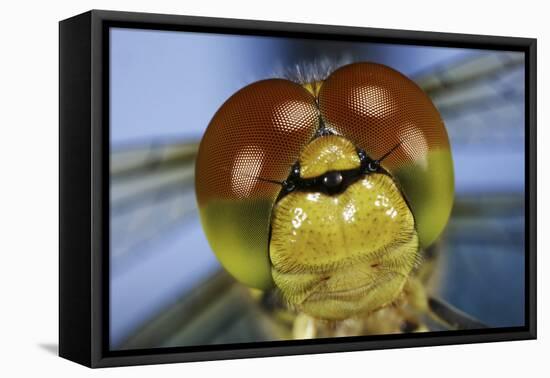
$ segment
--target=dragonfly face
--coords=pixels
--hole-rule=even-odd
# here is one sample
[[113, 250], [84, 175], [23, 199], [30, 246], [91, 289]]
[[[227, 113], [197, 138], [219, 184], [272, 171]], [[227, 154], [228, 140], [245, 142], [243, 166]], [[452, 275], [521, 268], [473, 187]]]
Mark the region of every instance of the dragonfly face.
[[364, 162], [351, 142], [341, 136], [321, 136], [310, 143], [304, 150], [299, 161], [300, 173], [290, 192], [284, 195], [276, 204], [274, 208], [269, 252], [272, 264], [272, 274], [275, 282], [287, 300], [301, 310], [315, 317], [325, 319], [341, 319], [370, 312], [394, 301], [401, 291], [417, 259], [418, 253], [418, 239], [412, 214], [392, 178], [364, 156]]
[[243, 88], [226, 101], [214, 116], [200, 144], [196, 166], [196, 191], [202, 224], [211, 247], [224, 267], [238, 280], [251, 287], [266, 289], [277, 286], [288, 301], [306, 313], [325, 319], [340, 319], [372, 311], [393, 301], [398, 297], [418, 258], [418, 248], [429, 246], [443, 230], [449, 216], [453, 200], [453, 169], [447, 133], [438, 113], [428, 97], [414, 82], [388, 67], [371, 63], [355, 63], [338, 69], [321, 82], [299, 83], [278, 79], [260, 81]]

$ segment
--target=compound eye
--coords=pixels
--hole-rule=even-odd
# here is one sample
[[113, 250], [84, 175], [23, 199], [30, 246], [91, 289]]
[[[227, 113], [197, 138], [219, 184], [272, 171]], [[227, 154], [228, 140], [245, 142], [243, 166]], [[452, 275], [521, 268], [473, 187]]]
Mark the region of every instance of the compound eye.
[[292, 166], [298, 159], [301, 151], [314, 135], [319, 125], [319, 112], [313, 96], [301, 86], [288, 80], [272, 79], [253, 83], [235, 93], [220, 108], [211, 121], [204, 135], [199, 148], [195, 170], [195, 186], [202, 224], [211, 247], [224, 267], [238, 280], [252, 287], [268, 288], [272, 283], [268, 252], [271, 211], [282, 186], [276, 182], [283, 182], [289, 175]]
[[400, 73], [384, 65], [365, 62], [351, 64], [337, 69], [323, 82], [318, 97], [319, 107], [324, 124], [339, 135], [346, 137], [360, 149], [364, 150], [370, 159], [362, 167], [366, 173], [375, 172], [379, 169], [376, 162], [397, 181], [415, 217], [421, 243], [424, 248], [436, 239], [447, 222], [453, 203], [454, 182], [452, 161], [448, 136], [440, 115], [430, 98], [416, 83]]
[[351, 140], [355, 145], [364, 150], [371, 159], [379, 159], [399, 143], [402, 144], [381, 164], [388, 170], [397, 169], [407, 164], [415, 164], [425, 160], [430, 151], [436, 149], [449, 149], [448, 137], [440, 116], [430, 99], [413, 81], [389, 67], [373, 63], [357, 63], [342, 67], [333, 72], [324, 82], [319, 94], [319, 105], [324, 122], [333, 130]]
[[299, 85], [286, 80], [270, 79], [253, 83], [238, 91], [223, 104], [212, 119], [201, 142], [198, 154], [196, 168], [196, 186], [199, 205], [204, 205], [211, 199], [244, 200], [252, 198], [275, 198], [281, 187], [255, 179], [259, 177], [280, 182], [288, 177], [290, 168], [298, 159], [300, 152], [312, 137], [317, 129], [319, 121], [319, 113], [312, 95]]

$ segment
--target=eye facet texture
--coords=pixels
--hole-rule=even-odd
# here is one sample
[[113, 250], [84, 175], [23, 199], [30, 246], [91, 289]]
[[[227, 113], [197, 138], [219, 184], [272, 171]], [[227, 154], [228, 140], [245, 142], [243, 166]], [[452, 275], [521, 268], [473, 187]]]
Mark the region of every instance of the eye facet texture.
[[428, 96], [411, 80], [400, 73], [386, 66], [373, 63], [354, 63], [336, 70], [324, 81], [319, 94], [319, 106], [324, 122], [333, 130], [351, 140], [355, 145], [364, 149], [371, 158], [378, 159], [398, 145], [400, 145], [383, 161], [382, 166], [394, 176], [408, 202], [415, 217], [421, 245], [428, 246], [438, 237], [446, 224], [452, 207], [454, 191], [454, 181], [452, 160], [447, 133], [440, 115]]

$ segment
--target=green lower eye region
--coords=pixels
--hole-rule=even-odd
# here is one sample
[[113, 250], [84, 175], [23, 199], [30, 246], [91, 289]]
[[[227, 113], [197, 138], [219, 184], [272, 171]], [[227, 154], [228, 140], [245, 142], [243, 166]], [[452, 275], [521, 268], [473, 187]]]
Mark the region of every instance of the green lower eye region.
[[[330, 195], [318, 192], [293, 192], [283, 197], [273, 209], [269, 250], [273, 280], [289, 303], [305, 313], [321, 319], [344, 319], [352, 316], [367, 314], [393, 302], [399, 295], [418, 258], [419, 243], [413, 216], [401, 193], [389, 175], [374, 173], [365, 176], [336, 195]], [[301, 161], [302, 166], [324, 164], [324, 170], [339, 164], [326, 155], [323, 161]]]

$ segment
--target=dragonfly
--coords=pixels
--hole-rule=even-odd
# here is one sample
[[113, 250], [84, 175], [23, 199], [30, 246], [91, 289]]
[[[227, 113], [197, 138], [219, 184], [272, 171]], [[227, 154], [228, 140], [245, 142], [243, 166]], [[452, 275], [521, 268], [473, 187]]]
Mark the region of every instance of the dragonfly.
[[[399, 297], [389, 305], [374, 312], [365, 317], [352, 317], [341, 320], [330, 320], [320, 319], [298, 310], [289, 305], [278, 288], [260, 291], [253, 289], [246, 289], [257, 305], [273, 324], [278, 324], [285, 332], [282, 338], [304, 338], [417, 332], [437, 330], [472, 329], [487, 327], [486, 323], [458, 308], [442, 297], [441, 288], [449, 285], [448, 280], [452, 276], [448, 261], [454, 247], [449, 240], [456, 240], [455, 235], [461, 232], [462, 225], [455, 224], [454, 220], [469, 209], [470, 199], [456, 198], [449, 230], [445, 231], [436, 243], [421, 251], [421, 263], [416, 266]], [[432, 84], [434, 80], [417, 78], [423, 89], [433, 97], [442, 97], [440, 108], [445, 119], [449, 119], [458, 114], [455, 108], [446, 110], [444, 98], [445, 90]], [[499, 205], [495, 203], [486, 202], [487, 213], [492, 214]], [[493, 66], [494, 71], [510, 69], [512, 63]], [[472, 101], [461, 105], [468, 108], [478, 106]], [[487, 95], [485, 100], [494, 104], [498, 100]], [[192, 167], [195, 159], [191, 157], [185, 163]], [[480, 274], [478, 273], [465, 273], [461, 278], [468, 281], [468, 274]], [[162, 165], [146, 165], [150, 169], [156, 169]], [[515, 217], [518, 205], [511, 216]], [[453, 83], [446, 82], [446, 88]]]

